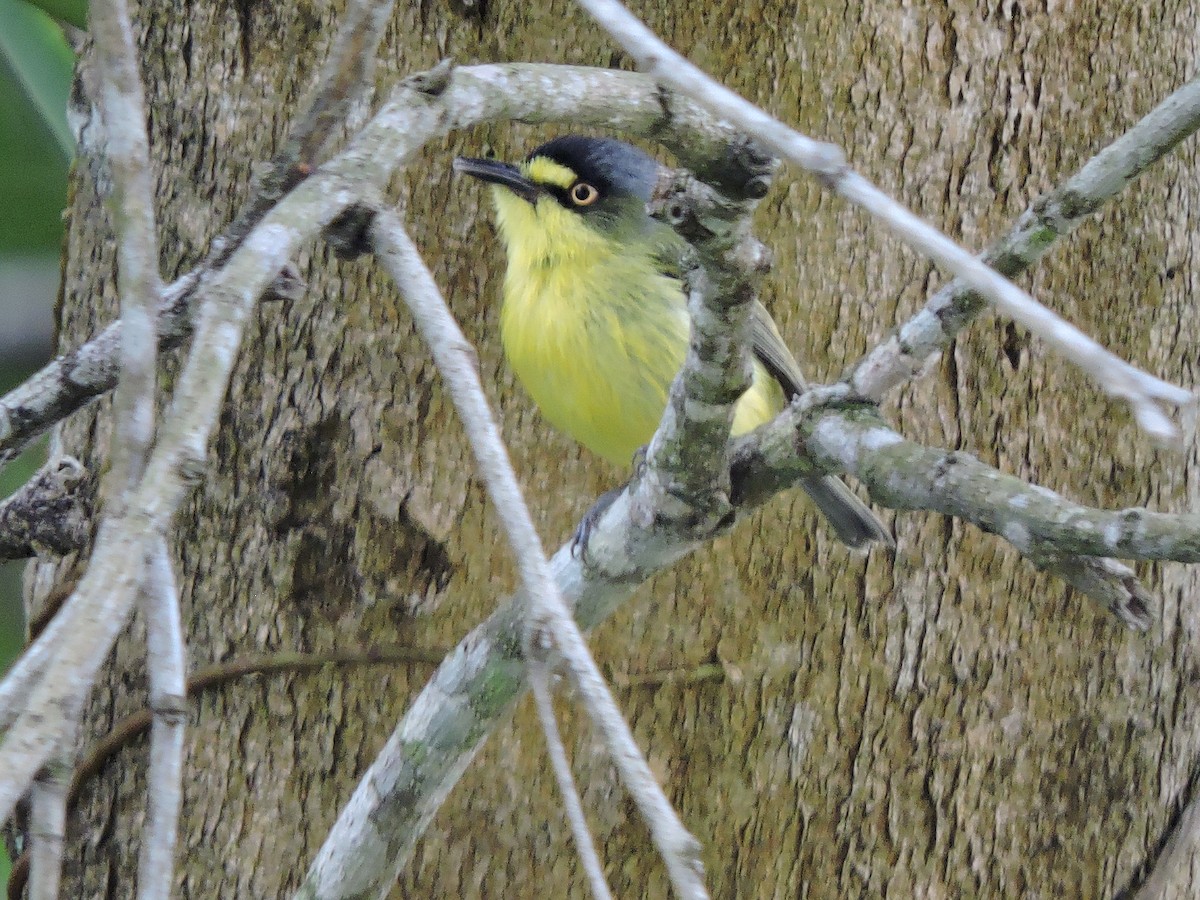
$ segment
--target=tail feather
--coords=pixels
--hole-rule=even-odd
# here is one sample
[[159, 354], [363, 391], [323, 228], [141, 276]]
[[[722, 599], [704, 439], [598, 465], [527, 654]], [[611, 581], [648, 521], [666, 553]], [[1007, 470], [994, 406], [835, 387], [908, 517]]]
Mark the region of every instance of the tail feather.
[[895, 547], [894, 541], [886, 527], [862, 501], [838, 478], [831, 476], [821, 476], [803, 479], [802, 486], [828, 521], [842, 542], [853, 548], [861, 548], [876, 540], [888, 547]]

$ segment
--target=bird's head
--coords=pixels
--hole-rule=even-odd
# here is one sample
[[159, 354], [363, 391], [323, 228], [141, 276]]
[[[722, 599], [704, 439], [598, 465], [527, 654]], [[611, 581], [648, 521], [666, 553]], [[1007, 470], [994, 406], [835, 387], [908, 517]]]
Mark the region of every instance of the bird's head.
[[652, 223], [644, 210], [661, 168], [657, 162], [637, 148], [614, 139], [562, 136], [537, 147], [519, 166], [488, 159], [456, 158], [454, 169], [491, 183], [500, 231], [509, 251], [510, 261], [522, 258], [534, 263], [587, 254], [614, 253], [641, 241]]

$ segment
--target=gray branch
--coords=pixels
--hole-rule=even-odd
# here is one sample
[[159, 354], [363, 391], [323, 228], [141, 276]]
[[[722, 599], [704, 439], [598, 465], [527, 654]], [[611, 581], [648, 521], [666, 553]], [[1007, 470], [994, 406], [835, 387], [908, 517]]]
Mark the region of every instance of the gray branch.
[[1038, 543], [1050, 544], [1059, 554], [1139, 560], [1169, 560], [1191, 563], [1200, 562], [1200, 515], [1162, 513], [1146, 509], [1102, 510], [1075, 503], [1054, 492], [999, 471], [962, 452], [930, 448], [908, 441], [884, 424], [872, 409], [861, 409], [849, 415], [834, 411], [811, 413], [808, 421], [799, 422], [799, 431], [806, 436], [805, 449], [817, 463], [850, 472], [865, 483], [874, 499], [897, 510], [925, 510], [956, 516], [1005, 538], [1020, 551], [1043, 552]]
[[[1091, 158], [1079, 171], [1060, 186], [1034, 200], [1009, 231], [984, 252], [982, 260], [1010, 279], [1034, 266], [1057, 241], [1073, 232], [1077, 226], [1200, 127], [1200, 78], [1173, 93], [1115, 141]], [[860, 396], [880, 400], [885, 393], [911, 379], [952, 342], [956, 335], [988, 306], [987, 301], [957, 277], [939, 290], [918, 313], [851, 367], [845, 379]]]
[[1167, 514], [1144, 509], [1102, 510], [1079, 505], [1049, 490], [995, 470], [966, 453], [930, 448], [904, 439], [883, 421], [875, 407], [855, 398], [846, 387], [814, 389], [793, 403], [792, 407], [750, 439], [740, 441], [734, 460], [734, 496], [754, 506], [811, 474], [813, 465], [826, 472], [849, 472], [866, 484], [874, 501], [898, 510], [925, 510], [955, 516], [1002, 537], [1036, 565], [1051, 571], [1105, 606], [1130, 627], [1144, 630], [1151, 622], [1150, 597], [1129, 569], [1109, 558], [1200, 562], [1200, 516]]
[[116, 235], [122, 334], [120, 349], [120, 377], [114, 401], [114, 427], [106, 485], [112, 484], [111, 499], [120, 505], [142, 474], [154, 430], [156, 368], [156, 308], [161, 289], [157, 235], [153, 205], [154, 195], [143, 92], [138, 66], [136, 44], [126, 0], [93, 0], [89, 14], [100, 78], [99, 105], [105, 138], [105, 154], [112, 176], [112, 198]]
[[15, 493], [0, 503], [0, 560], [22, 559], [38, 555], [62, 555], [82, 548], [87, 542], [90, 524], [92, 500], [90, 481], [83, 466], [72, 457], [63, 457], [49, 462]]
[[[663, 175], [650, 205], [652, 212], [677, 230], [695, 251], [687, 273], [691, 334], [683, 368], [673, 383], [664, 416], [647, 450], [645, 470], [637, 476], [648, 484], [659, 484], [665, 495], [654, 502], [661, 507], [670, 495], [682, 499], [693, 515], [702, 510], [713, 531], [729, 514], [729, 476], [727, 456], [735, 405], [750, 384], [752, 375], [749, 324], [750, 307], [756, 298], [756, 286], [767, 267], [767, 250], [749, 233], [749, 218], [756, 203], [750, 200], [732, 201], [683, 171]], [[767, 157], [749, 177], [765, 184], [773, 162]], [[730, 150], [747, 144], [739, 137]], [[690, 524], [693, 534], [702, 531], [698, 523]]]
[[138, 867], [137, 894], [139, 900], [168, 900], [172, 895], [179, 814], [182, 805], [185, 726], [187, 717], [186, 694], [186, 650], [178, 591], [166, 539], [158, 536], [151, 540], [139, 597], [147, 628], [147, 668], [152, 716], [146, 809]]

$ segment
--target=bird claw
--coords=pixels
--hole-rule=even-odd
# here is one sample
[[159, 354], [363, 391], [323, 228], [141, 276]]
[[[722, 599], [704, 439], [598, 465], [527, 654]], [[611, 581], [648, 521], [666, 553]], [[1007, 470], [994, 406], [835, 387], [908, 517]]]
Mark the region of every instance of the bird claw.
[[602, 516], [624, 490], [624, 486], [607, 491], [598, 498], [584, 515], [574, 533], [570, 543], [570, 551], [572, 558], [579, 558], [585, 565], [589, 563], [587, 555], [587, 545], [593, 531]]

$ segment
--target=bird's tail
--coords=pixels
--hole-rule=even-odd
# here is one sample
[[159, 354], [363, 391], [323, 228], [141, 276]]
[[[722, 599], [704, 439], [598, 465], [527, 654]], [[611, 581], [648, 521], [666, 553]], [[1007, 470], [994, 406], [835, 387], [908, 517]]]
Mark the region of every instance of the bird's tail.
[[861, 548], [877, 540], [889, 547], [894, 547], [894, 541], [886, 528], [868, 507], [840, 480], [833, 476], [822, 476], [802, 479], [801, 485], [810, 496], [833, 528], [840, 540], [852, 548]]

